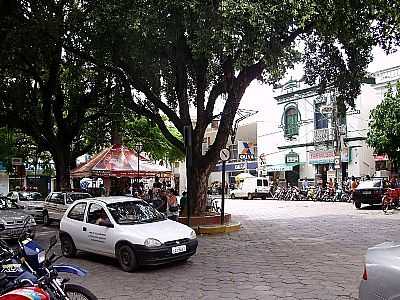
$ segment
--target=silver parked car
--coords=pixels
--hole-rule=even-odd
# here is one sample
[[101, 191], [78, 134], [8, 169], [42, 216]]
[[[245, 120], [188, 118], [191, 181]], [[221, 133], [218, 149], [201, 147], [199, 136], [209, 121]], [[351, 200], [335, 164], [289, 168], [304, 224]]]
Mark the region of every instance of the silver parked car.
[[7, 193], [7, 197], [14, 201], [17, 205], [24, 207], [27, 212], [34, 217], [36, 221], [43, 222], [43, 214], [44, 198], [42, 194], [38, 192], [15, 191]]
[[359, 299], [364, 300], [381, 299], [400, 300], [400, 287], [399, 283], [400, 267], [400, 243], [396, 242], [385, 242], [368, 249], [366, 257], [363, 276], [359, 288]]
[[33, 239], [36, 231], [36, 223], [33, 217], [28, 213], [20, 206], [14, 203], [10, 198], [4, 197], [0, 197], [0, 238], [5, 239], [17, 239], [23, 232], [27, 232]]

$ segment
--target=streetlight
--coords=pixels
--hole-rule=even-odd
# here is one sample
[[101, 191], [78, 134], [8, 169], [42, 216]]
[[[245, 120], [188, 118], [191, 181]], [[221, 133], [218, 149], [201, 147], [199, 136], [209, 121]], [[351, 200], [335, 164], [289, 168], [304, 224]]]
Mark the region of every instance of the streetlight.
[[139, 166], [140, 160], [140, 152], [142, 152], [143, 148], [143, 144], [139, 142], [137, 143], [136, 143], [134, 147], [135, 147], [135, 150], [137, 154], [137, 158], [138, 162], [137, 167], [137, 182], [139, 183], [140, 170]]

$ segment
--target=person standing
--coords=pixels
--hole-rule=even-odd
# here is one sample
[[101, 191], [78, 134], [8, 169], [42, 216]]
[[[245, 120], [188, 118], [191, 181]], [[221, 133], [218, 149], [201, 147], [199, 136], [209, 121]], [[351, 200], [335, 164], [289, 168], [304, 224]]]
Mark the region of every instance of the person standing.
[[178, 221], [179, 213], [179, 209], [178, 205], [177, 198], [173, 189], [169, 189], [167, 193], [167, 215], [168, 219], [170, 219], [174, 221]]
[[308, 178], [304, 178], [303, 182], [302, 183], [302, 187], [303, 191], [307, 191], [309, 187], [309, 183], [307, 179]]

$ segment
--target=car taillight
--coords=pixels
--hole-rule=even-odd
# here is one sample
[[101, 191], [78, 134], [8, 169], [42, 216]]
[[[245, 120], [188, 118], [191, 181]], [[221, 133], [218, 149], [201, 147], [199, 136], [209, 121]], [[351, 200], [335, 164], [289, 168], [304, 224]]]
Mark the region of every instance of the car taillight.
[[368, 276], [367, 277], [367, 272], [366, 265], [364, 265], [364, 269], [363, 276], [362, 275], [363, 280], [367, 280]]

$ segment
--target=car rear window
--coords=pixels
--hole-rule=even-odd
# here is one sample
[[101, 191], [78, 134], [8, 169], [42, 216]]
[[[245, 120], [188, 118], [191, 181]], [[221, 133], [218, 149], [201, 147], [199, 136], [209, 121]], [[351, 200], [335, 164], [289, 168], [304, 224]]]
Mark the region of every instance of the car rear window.
[[366, 181], [362, 182], [358, 185], [357, 189], [361, 189], [376, 188], [380, 188], [381, 186], [381, 181], [379, 180], [373, 180], [371, 181]]

